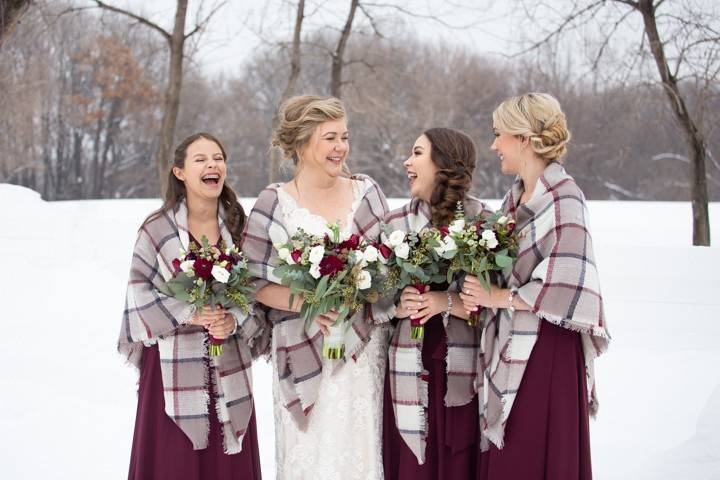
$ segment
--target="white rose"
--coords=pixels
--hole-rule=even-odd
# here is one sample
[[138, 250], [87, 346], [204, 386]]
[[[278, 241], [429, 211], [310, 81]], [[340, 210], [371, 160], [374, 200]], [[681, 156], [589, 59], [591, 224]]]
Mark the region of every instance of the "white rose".
[[499, 217], [497, 221], [497, 223], [500, 225], [506, 225], [509, 219], [508, 217], [503, 215], [504, 216]]
[[457, 233], [462, 231], [465, 227], [465, 220], [463, 219], [457, 219], [452, 222], [451, 223], [448, 228], [449, 232], [453, 233]]
[[312, 264], [310, 268], [309, 272], [313, 278], [318, 279], [321, 275], [320, 271], [319, 264]]
[[227, 283], [229, 278], [230, 274], [226, 269], [215, 265], [211, 271], [212, 276], [218, 281], [222, 283]]
[[444, 241], [443, 243], [443, 247], [445, 252], [455, 250], [457, 250], [457, 246], [455, 241], [452, 237], [448, 236]]
[[361, 290], [368, 289], [371, 285], [371, 277], [370, 273], [364, 270], [362, 270], [359, 275], [357, 281], [357, 288]]
[[186, 273], [193, 271], [193, 267], [194, 261], [192, 260], [186, 260], [180, 264], [180, 270]]
[[371, 245], [367, 247], [363, 253], [363, 256], [366, 262], [373, 262], [377, 261], [379, 253], [376, 247], [375, 247]]
[[406, 259], [408, 258], [409, 250], [409, 244], [405, 242], [400, 243], [402, 244], [397, 245], [394, 249], [394, 251], [397, 257], [401, 258]]
[[498, 245], [498, 241], [495, 234], [492, 230], [484, 230], [481, 236], [481, 238], [486, 242], [484, 242], [486, 246], [490, 249], [494, 248]]
[[282, 260], [288, 262], [288, 259], [292, 260], [291, 258], [289, 249], [285, 248], [286, 247], [281, 247], [278, 251], [278, 257]]
[[324, 246], [320, 245], [316, 245], [310, 250], [309, 257], [309, 261], [313, 264], [319, 264], [323, 257], [325, 252]]
[[394, 248], [395, 247], [399, 246], [404, 241], [405, 237], [405, 232], [404, 232], [400, 230], [395, 230], [395, 231], [391, 233], [388, 240], [390, 244], [390, 246]]
[[440, 244], [438, 247], [434, 247], [434, 251], [440, 256], [442, 256], [445, 252], [445, 243], [441, 241], [440, 240]]

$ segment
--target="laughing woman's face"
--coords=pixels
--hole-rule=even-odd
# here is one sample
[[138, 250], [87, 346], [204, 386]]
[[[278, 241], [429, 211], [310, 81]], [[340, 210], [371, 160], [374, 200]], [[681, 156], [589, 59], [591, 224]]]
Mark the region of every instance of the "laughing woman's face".
[[173, 172], [178, 179], [184, 182], [188, 197], [192, 196], [201, 199], [216, 199], [220, 196], [226, 176], [226, 163], [221, 148], [214, 142], [204, 138], [200, 138], [188, 146], [185, 161], [184, 168], [174, 167]]
[[429, 203], [435, 184], [435, 176], [438, 169], [431, 157], [431, 152], [432, 146], [430, 140], [423, 134], [417, 139], [412, 148], [411, 155], [403, 164], [406, 170], [409, 182], [411, 196]]

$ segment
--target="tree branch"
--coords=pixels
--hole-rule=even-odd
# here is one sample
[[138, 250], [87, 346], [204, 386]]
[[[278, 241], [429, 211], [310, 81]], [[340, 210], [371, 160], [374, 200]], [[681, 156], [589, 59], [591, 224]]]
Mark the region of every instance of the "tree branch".
[[98, 8], [108, 10], [131, 18], [153, 29], [159, 33], [170, 43], [172, 39], [172, 34], [168, 32], [157, 24], [141, 16], [127, 10], [110, 5], [100, 0], [94, 0]]

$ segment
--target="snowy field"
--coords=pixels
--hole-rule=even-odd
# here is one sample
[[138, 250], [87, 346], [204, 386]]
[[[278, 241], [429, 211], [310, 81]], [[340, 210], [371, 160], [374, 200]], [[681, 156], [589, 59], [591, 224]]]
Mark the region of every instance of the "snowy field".
[[[135, 232], [144, 216], [160, 204], [152, 200], [113, 200], [46, 203], [31, 190], [0, 183], [0, 283], [4, 331], [0, 338], [0, 427], [0, 462], [3, 479], [126, 479], [136, 403], [134, 372], [122, 363], [115, 349]], [[594, 473], [598, 480], [651, 479], [716, 480], [720, 478], [720, 281], [720, 248], [691, 248], [691, 217], [689, 203], [590, 202], [591, 221], [612, 340], [610, 351], [596, 363], [601, 408], [598, 419], [591, 423]], [[274, 479], [274, 450], [270, 367], [262, 361], [253, 367], [263, 475], [267, 479]], [[716, 245], [720, 243], [720, 204], [711, 205], [711, 223]], [[242, 201], [249, 212], [252, 199]]]

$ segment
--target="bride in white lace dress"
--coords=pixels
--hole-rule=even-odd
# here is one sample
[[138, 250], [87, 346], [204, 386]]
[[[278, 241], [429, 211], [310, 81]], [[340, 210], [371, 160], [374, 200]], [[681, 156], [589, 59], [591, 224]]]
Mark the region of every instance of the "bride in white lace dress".
[[[287, 345], [278, 345], [282, 336], [277, 334], [277, 325], [273, 331], [273, 355], [274, 377], [273, 383], [276, 442], [277, 478], [284, 480], [338, 480], [342, 479], [379, 480], [383, 478], [381, 441], [382, 395], [388, 337], [388, 327], [374, 326], [365, 340], [365, 344], [356, 359], [338, 360], [322, 359], [322, 368], [318, 371], [317, 396], [301, 428], [289, 405], [305, 400], [301, 392], [294, 403], [284, 396], [282, 382], [287, 374], [278, 360], [278, 351], [287, 351]], [[267, 228], [267, 234], [274, 244], [278, 224], [282, 225], [282, 236], [291, 236], [299, 227], [312, 234], [323, 235], [329, 222], [338, 222], [345, 237], [354, 232], [364, 233], [362, 221], [355, 216], [362, 204], [368, 204], [370, 192], [380, 196], [379, 204], [386, 209], [384, 198], [375, 183], [366, 176], [349, 177], [344, 163], [349, 151], [346, 117], [341, 101], [333, 98], [303, 96], [290, 99], [282, 106], [277, 127], [273, 135], [273, 145], [282, 149], [287, 157], [292, 159], [296, 167], [293, 181], [272, 185], [260, 196], [266, 201], [269, 195], [275, 224]], [[260, 286], [256, 300], [275, 310], [288, 310], [289, 289], [273, 282]], [[327, 334], [337, 314], [331, 311], [314, 319], [323, 333]], [[263, 211], [254, 208], [252, 215], [261, 216]], [[299, 298], [292, 310], [299, 311]]]

